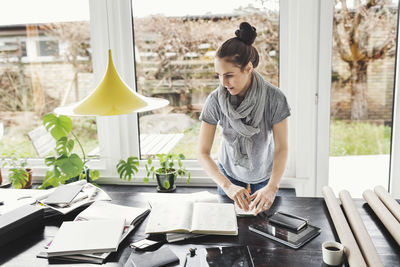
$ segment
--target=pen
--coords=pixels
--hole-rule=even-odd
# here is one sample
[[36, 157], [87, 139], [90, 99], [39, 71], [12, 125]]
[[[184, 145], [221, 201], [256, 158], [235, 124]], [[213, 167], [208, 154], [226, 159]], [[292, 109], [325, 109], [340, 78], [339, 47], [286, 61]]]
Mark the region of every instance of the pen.
[[185, 257], [183, 265], [183, 267], [185, 267], [187, 263], [187, 258], [189, 254], [186, 254]]
[[286, 216], [299, 219], [307, 222], [308, 224], [308, 219], [295, 215], [279, 211], [276, 213], [279, 213]]

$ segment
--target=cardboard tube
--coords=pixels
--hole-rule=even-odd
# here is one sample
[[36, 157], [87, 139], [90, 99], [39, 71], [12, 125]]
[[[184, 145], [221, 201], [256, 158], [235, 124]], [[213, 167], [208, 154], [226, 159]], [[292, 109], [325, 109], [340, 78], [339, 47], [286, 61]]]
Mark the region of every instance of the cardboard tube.
[[371, 190], [368, 189], [363, 192], [363, 196], [376, 215], [377, 215], [386, 228], [399, 245], [400, 245], [400, 224], [396, 219], [386, 207], [379, 199], [377, 195]]
[[352, 231], [360, 248], [366, 262], [370, 266], [384, 266], [379, 256], [370, 236], [352, 199], [350, 194], [347, 190], [343, 190], [339, 192], [339, 197], [341, 201], [346, 215]]
[[383, 186], [376, 186], [374, 189], [375, 192], [379, 198], [385, 205], [390, 211], [396, 219], [400, 222], [400, 205], [387, 191]]
[[354, 237], [352, 232], [340, 207], [339, 203], [332, 190], [329, 186], [324, 186], [322, 190], [323, 195], [331, 217], [341, 242], [345, 247], [344, 251], [347, 257], [350, 266], [367, 266], [365, 261]]

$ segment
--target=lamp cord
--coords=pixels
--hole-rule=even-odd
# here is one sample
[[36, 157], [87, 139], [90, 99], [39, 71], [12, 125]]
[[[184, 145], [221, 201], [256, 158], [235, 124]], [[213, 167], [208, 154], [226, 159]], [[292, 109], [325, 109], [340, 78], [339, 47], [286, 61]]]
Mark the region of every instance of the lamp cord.
[[108, 36], [107, 34], [108, 40], [108, 48], [111, 49], [110, 40], [109, 24], [108, 9], [108, 0], [104, 0], [106, 1], [106, 8], [107, 24], [107, 28]]

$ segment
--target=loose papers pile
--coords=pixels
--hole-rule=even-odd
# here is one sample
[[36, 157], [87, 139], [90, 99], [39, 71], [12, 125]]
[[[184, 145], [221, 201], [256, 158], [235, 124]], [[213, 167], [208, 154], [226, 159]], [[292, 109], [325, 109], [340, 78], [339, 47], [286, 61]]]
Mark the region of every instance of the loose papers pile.
[[125, 238], [149, 213], [149, 209], [123, 206], [104, 201], [97, 201], [89, 207], [76, 216], [75, 221], [63, 223], [53, 240], [49, 242], [47, 250], [39, 253], [38, 257], [84, 262], [95, 263], [102, 264], [111, 253], [117, 251], [119, 245]]

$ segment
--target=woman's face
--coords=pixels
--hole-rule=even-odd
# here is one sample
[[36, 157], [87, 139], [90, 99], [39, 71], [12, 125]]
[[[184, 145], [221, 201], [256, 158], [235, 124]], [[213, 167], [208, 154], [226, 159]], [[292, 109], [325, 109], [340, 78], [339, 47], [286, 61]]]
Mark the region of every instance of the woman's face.
[[221, 84], [228, 90], [231, 95], [238, 95], [244, 97], [247, 91], [251, 84], [252, 75], [251, 74], [252, 70], [252, 66], [251, 62], [242, 70], [238, 67], [232, 63], [226, 61], [226, 60], [216, 57], [215, 60], [215, 71], [219, 78]]

